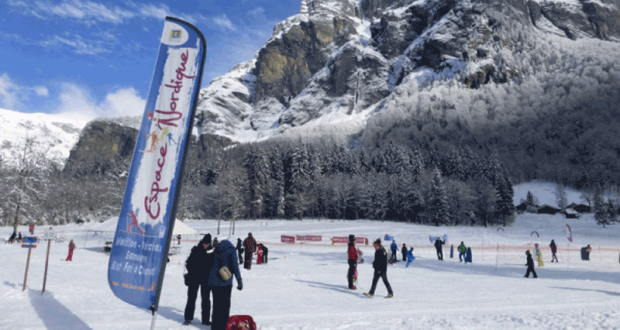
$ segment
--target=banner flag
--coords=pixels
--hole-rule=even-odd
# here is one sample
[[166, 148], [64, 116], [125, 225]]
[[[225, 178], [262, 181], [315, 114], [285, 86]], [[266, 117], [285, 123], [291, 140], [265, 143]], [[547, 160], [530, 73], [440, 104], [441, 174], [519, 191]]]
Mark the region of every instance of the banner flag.
[[140, 129], [135, 146], [125, 193], [108, 265], [108, 282], [113, 293], [123, 301], [141, 308], [157, 310], [176, 213], [177, 198], [180, 193], [185, 152], [190, 136], [206, 53], [206, 42], [201, 32], [189, 23], [166, 16], [152, 80]]
[[566, 225], [567, 229], [567, 237], [568, 241], [572, 242], [572, 232], [570, 227], [567, 223]]

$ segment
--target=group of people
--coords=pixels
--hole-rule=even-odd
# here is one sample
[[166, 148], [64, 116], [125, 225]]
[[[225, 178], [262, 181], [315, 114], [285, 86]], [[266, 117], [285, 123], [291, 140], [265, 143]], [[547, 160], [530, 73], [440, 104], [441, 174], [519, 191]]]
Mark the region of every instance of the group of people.
[[[236, 279], [238, 290], [243, 290], [243, 285], [235, 248], [229, 240], [218, 241], [212, 238], [210, 234], [206, 234], [197, 246], [193, 247], [185, 264], [188, 272], [185, 277], [185, 282], [188, 287], [188, 295], [184, 315], [183, 325], [190, 325], [193, 320], [198, 289], [200, 289], [201, 297], [202, 324], [211, 326], [211, 330], [225, 330], [230, 313], [231, 298], [233, 283], [233, 274]], [[211, 294], [213, 298], [213, 310], [211, 315]]]
[[[374, 270], [373, 278], [371, 288], [368, 292], [363, 294], [368, 297], [373, 297], [374, 295], [379, 278], [381, 278], [388, 291], [386, 298], [393, 298], [393, 291], [387, 277], [388, 256], [386, 251], [381, 244], [381, 239], [377, 238], [373, 243], [373, 247], [375, 248], [375, 257], [372, 265]], [[347, 276], [349, 284], [349, 288], [353, 290], [358, 289], [354, 284], [354, 276], [356, 279], [358, 255], [355, 245], [355, 235], [349, 235], [348, 252], [348, 260], [349, 268]], [[394, 252], [392, 256], [396, 256]]]
[[252, 264], [253, 254], [256, 253], [257, 257], [257, 264], [262, 264], [268, 262], [268, 248], [262, 243], [257, 243], [252, 234], [253, 233], [248, 233], [248, 237], [242, 241], [238, 238], [236, 247], [238, 254], [239, 264], [243, 264], [245, 269], [250, 270]]
[[13, 244], [15, 242], [21, 242], [22, 239], [22, 235], [20, 231], [18, 235], [15, 231], [14, 231], [9, 238], [7, 242], [11, 244]]

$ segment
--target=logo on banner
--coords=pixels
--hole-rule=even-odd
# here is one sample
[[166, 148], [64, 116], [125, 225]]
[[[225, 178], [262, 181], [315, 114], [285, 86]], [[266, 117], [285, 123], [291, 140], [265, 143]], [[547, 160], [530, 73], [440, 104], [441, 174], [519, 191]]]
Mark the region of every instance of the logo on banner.
[[171, 30], [170, 33], [170, 38], [173, 39], [181, 39], [182, 35], [182, 31], [180, 30]]

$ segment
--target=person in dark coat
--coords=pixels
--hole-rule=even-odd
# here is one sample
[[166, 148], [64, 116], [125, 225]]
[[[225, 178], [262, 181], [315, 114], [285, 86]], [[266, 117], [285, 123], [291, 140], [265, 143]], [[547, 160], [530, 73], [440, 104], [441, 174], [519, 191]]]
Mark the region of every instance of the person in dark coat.
[[559, 262], [556, 255], [557, 251], [557, 246], [554, 241], [555, 240], [551, 240], [550, 247], [552, 254], [552, 258], [551, 262]]
[[242, 264], [244, 263], [243, 258], [243, 253], [244, 251], [243, 244], [240, 238], [238, 238], [237, 243], [237, 244], [236, 248], [238, 252], [238, 255], [239, 263]]
[[393, 292], [387, 278], [387, 253], [381, 244], [381, 240], [377, 239], [373, 244], [375, 250], [375, 258], [373, 262], [374, 273], [372, 283], [371, 290], [363, 295], [370, 297], [374, 296], [375, 289], [379, 278], [382, 278], [383, 282], [388, 290], [388, 294], [386, 298], [393, 298]]
[[226, 330], [226, 325], [230, 315], [231, 297], [233, 284], [233, 275], [227, 280], [222, 279], [219, 271], [225, 265], [234, 276], [237, 282], [237, 289], [242, 291], [243, 285], [235, 248], [231, 242], [227, 240], [222, 240], [215, 249], [215, 253], [214, 264], [209, 275], [208, 285], [211, 287], [213, 294], [213, 316], [211, 330]]
[[17, 233], [15, 232], [13, 232], [9, 238], [9, 243], [13, 244], [12, 243], [16, 240]]
[[407, 248], [405, 243], [403, 243], [402, 246], [401, 251], [402, 255], [402, 259], [403, 261], [407, 261]]
[[355, 235], [349, 235], [348, 252], [348, 264], [349, 266], [347, 274], [348, 285], [349, 289], [355, 290], [357, 289], [354, 284], [354, 280], [353, 278], [356, 270], [358, 258], [357, 250], [355, 246]]
[[17, 242], [21, 242], [22, 240], [22, 236], [21, 232], [18, 233]]
[[252, 233], [248, 233], [248, 237], [243, 241], [243, 245], [245, 250], [245, 257], [244, 268], [249, 270], [251, 269], [253, 253], [256, 252], [257, 246], [256, 240], [253, 238]]
[[534, 269], [534, 264], [532, 256], [529, 250], [526, 251], [527, 261], [526, 265], [527, 267], [527, 271], [525, 275], [523, 276], [529, 278], [529, 274], [531, 273], [533, 274], [533, 278], [537, 278], [537, 275]]
[[268, 249], [265, 245], [261, 243], [263, 251], [263, 263], [265, 263], [265, 265], [268, 261]]
[[434, 245], [436, 248], [438, 259], [439, 260], [443, 260], [442, 245], [446, 243], [439, 238], [439, 236], [435, 241]]
[[186, 261], [186, 267], [188, 271], [188, 294], [187, 301], [184, 313], [184, 325], [188, 325], [192, 322], [195, 309], [195, 304], [199, 287], [201, 294], [201, 306], [202, 324], [207, 325], [211, 325], [210, 316], [211, 303], [210, 298], [211, 289], [208, 283], [209, 276], [214, 262], [214, 251], [211, 246], [212, 240], [210, 234], [206, 234], [198, 245], [192, 248], [189, 256]]

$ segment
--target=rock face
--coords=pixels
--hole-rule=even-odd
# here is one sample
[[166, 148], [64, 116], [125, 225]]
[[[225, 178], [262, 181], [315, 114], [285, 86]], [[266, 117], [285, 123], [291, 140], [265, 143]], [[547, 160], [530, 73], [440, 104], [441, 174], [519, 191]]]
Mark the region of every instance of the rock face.
[[124, 125], [110, 121], [100, 120], [96, 120], [87, 124], [81, 133], [79, 141], [72, 150], [63, 171], [68, 174], [74, 175], [78, 177], [84, 176], [117, 175], [127, 170], [133, 153], [136, 140], [138, 133], [137, 129]]
[[[251, 61], [238, 64], [228, 73], [215, 79], [200, 92], [196, 126], [199, 130], [201, 149], [269, 138], [286, 132], [351, 122], [357, 131], [364, 129], [367, 119], [384, 109], [387, 103], [399, 104], [398, 98], [410, 92], [397, 91], [397, 87], [413, 79], [418, 82], [418, 88], [426, 88], [441, 79], [457, 79], [457, 83], [466, 88], [476, 89], [486, 84], [518, 83], [527, 73], [516, 70], [507, 58], [519, 58], [519, 52], [528, 52], [528, 42], [535, 43], [538, 36], [557, 35], [570, 40], [590, 38], [616, 43], [620, 41], [620, 2], [616, 0], [416, 0], [304, 0], [301, 12], [275, 25], [273, 35]], [[72, 154], [68, 169], [76, 168], [76, 163], [94, 156], [125, 162], [133, 147], [131, 140], [135, 133], [113, 125], [105, 127], [98, 123], [89, 126]], [[106, 141], [107, 146], [98, 146], [97, 140], [112, 129], [118, 138]]]

